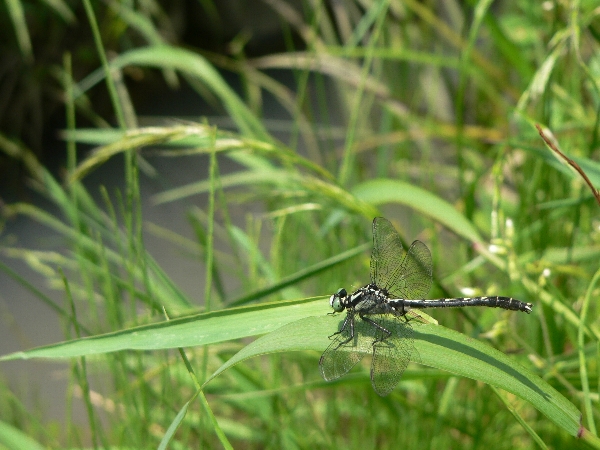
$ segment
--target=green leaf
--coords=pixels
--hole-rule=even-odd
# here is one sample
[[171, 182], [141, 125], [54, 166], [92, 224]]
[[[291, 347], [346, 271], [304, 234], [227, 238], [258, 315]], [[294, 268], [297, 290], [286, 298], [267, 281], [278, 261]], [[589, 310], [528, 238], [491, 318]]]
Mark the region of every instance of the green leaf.
[[[577, 408], [545, 381], [501, 352], [484, 343], [438, 325], [416, 323], [415, 327], [415, 346], [418, 351], [422, 364], [486, 383], [505, 390], [529, 402], [556, 424], [574, 437], [580, 429], [580, 420], [581, 414]], [[290, 323], [275, 331], [258, 339], [241, 350], [229, 360], [210, 377], [207, 382], [232, 366], [248, 358], [269, 353], [305, 350], [311, 349], [322, 353], [329, 343], [328, 336], [337, 329], [343, 316], [323, 315], [319, 317], [310, 317]]]
[[10, 0], [5, 2], [11, 22], [14, 28], [17, 42], [22, 55], [26, 60], [32, 62], [33, 60], [33, 53], [30, 35], [26, 20], [23, 6], [23, 2], [16, 0]]
[[152, 350], [205, 345], [269, 333], [292, 321], [308, 316], [326, 314], [329, 310], [327, 301], [322, 298], [317, 301], [313, 298], [283, 302], [275, 302], [204, 313], [96, 336], [92, 336], [5, 355], [0, 357], [0, 361], [36, 358], [69, 358], [99, 354], [125, 350]]
[[353, 248], [327, 259], [313, 265], [305, 268], [289, 276], [282, 278], [275, 283], [271, 285], [253, 292], [246, 294], [241, 297], [230, 302], [229, 306], [235, 306], [244, 304], [266, 296], [298, 283], [308, 278], [312, 277], [362, 253], [371, 247], [370, 242]]
[[[204, 345], [268, 333], [244, 348], [215, 372], [209, 380], [215, 377], [231, 366], [251, 357], [269, 353], [308, 350], [323, 351], [329, 343], [328, 336], [339, 327], [342, 317], [325, 314], [329, 311], [326, 300], [305, 299], [297, 301], [268, 303], [201, 314], [103, 335], [84, 338], [6, 355], [1, 360], [37, 358], [65, 358], [104, 353], [127, 349], [148, 350]], [[580, 414], [576, 407], [546, 382], [502, 353], [486, 344], [446, 328], [430, 324], [415, 324], [415, 343], [422, 364], [476, 380], [501, 388], [529, 402], [551, 420], [573, 436], [578, 434]]]
[[[153, 67], [164, 69], [175, 70], [197, 79], [210, 89], [221, 101], [231, 117], [244, 135], [270, 141], [271, 137], [255, 114], [251, 111], [222, 77], [218, 71], [203, 56], [188, 50], [167, 45], [156, 45], [132, 50], [115, 57], [110, 63], [111, 68], [123, 68], [128, 66]], [[81, 89], [85, 91], [97, 83], [104, 77], [104, 72], [96, 71], [80, 84]]]
[[470, 221], [448, 202], [428, 191], [403, 181], [379, 178], [356, 185], [352, 191], [356, 197], [365, 202], [374, 205], [386, 203], [399, 203], [414, 209], [440, 223], [456, 233], [474, 243], [482, 242], [482, 238]]
[[[578, 179], [584, 182], [580, 174], [574, 169], [563, 159], [547, 148], [544, 149], [527, 145], [523, 145], [521, 148], [530, 153], [536, 158], [544, 160], [548, 164], [573, 179]], [[586, 174], [594, 186], [600, 186], [600, 163], [588, 158], [569, 154], [567, 156], [579, 165], [580, 167]], [[516, 145], [519, 145], [518, 141]]]
[[168, 448], [169, 444], [171, 444], [176, 432], [179, 428], [181, 424], [187, 413], [189, 406], [193, 399], [184, 404], [177, 414], [173, 420], [162, 438], [157, 450], [164, 450]]
[[47, 447], [42, 445], [20, 430], [4, 422], [0, 421], [0, 448], [13, 449], [19, 449], [42, 450]]

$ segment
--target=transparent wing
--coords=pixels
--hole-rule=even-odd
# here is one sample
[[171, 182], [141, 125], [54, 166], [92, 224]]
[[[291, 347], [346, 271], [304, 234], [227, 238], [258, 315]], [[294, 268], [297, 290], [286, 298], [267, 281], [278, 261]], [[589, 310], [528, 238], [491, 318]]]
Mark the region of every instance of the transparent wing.
[[373, 327], [359, 318], [349, 311], [346, 319], [337, 333], [332, 336], [332, 341], [322, 355], [319, 362], [322, 377], [327, 381], [331, 381], [341, 377], [351, 370], [362, 358], [365, 354], [372, 352], [375, 336]]
[[404, 252], [400, 238], [393, 226], [387, 219], [380, 217], [376, 217], [373, 221], [373, 247], [370, 266], [371, 270], [371, 282], [382, 288], [385, 288], [390, 285], [400, 269]]
[[412, 243], [407, 252], [404, 252], [399, 235], [391, 223], [386, 218], [378, 217], [373, 220], [373, 250], [371, 258], [371, 282], [382, 288], [386, 289], [393, 298], [414, 299], [420, 299], [425, 297], [429, 291], [432, 283], [432, 267], [431, 254], [425, 244], [417, 240]]
[[412, 326], [402, 318], [388, 315], [384, 318], [376, 319], [372, 315], [370, 318], [376, 322], [382, 327], [391, 332], [390, 337], [381, 330], [377, 330], [379, 335], [382, 340], [378, 340], [374, 345], [374, 350], [371, 368], [371, 379], [374, 390], [381, 396], [386, 396], [394, 389], [400, 380], [410, 360], [420, 361], [418, 352], [414, 346], [414, 341], [413, 336], [414, 332]]
[[422, 241], [415, 240], [408, 249], [407, 253], [402, 262], [400, 270], [401, 274], [400, 278], [395, 281], [388, 291], [395, 296], [401, 293], [406, 296], [402, 298], [411, 299], [417, 299], [426, 297], [431, 287], [432, 281], [432, 263], [430, 251]]

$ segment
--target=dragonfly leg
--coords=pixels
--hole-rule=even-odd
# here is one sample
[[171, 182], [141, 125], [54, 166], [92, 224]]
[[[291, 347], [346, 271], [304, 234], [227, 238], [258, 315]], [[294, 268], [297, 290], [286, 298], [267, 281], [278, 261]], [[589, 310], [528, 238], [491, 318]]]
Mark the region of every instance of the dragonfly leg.
[[354, 316], [349, 314], [348, 314], [340, 330], [328, 337], [331, 339], [332, 337], [343, 333], [348, 325], [349, 323], [350, 329], [350, 333], [346, 339], [338, 343], [335, 349], [338, 349], [354, 339], [355, 335], [354, 322]]
[[361, 319], [368, 323], [378, 330], [382, 332], [382, 336], [381, 337], [377, 337], [373, 343], [373, 345], [377, 344], [378, 342], [382, 342], [388, 339], [392, 334], [392, 332], [387, 329], [365, 315], [359, 314]]
[[349, 317], [347, 315], [344, 321], [344, 322], [339, 330], [332, 334], [327, 337], [330, 339], [337, 335], [342, 333], [345, 329], [347, 325]]

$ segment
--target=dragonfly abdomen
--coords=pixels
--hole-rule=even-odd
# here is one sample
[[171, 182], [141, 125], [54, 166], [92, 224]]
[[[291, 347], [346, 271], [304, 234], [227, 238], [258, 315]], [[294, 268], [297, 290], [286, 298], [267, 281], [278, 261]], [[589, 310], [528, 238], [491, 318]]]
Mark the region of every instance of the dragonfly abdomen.
[[410, 299], [389, 300], [389, 303], [395, 305], [397, 309], [407, 310], [409, 308], [416, 308], [420, 309], [429, 308], [459, 307], [478, 306], [502, 308], [506, 310], [519, 311], [530, 313], [532, 310], [532, 304], [524, 302], [509, 297], [493, 296], [491, 297], [455, 298], [430, 300], [420, 299], [416, 300]]

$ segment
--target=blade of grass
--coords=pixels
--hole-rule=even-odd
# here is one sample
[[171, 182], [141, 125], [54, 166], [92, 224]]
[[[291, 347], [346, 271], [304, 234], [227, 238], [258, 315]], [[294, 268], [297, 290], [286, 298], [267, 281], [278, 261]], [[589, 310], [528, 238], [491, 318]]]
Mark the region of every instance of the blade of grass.
[[175, 319], [165, 322], [141, 326], [101, 335], [88, 337], [14, 353], [0, 357], [0, 361], [5, 360], [40, 358], [67, 358], [105, 353], [123, 350], [151, 350], [204, 345], [267, 333], [299, 318], [328, 312], [328, 305], [326, 300], [303, 299], [291, 301], [267, 303], [199, 314]]
[[5, 3], [16, 34], [17, 42], [22, 55], [27, 60], [31, 62], [33, 61], [33, 54], [31, 40], [24, 12], [23, 3], [19, 0], [7, 0]]
[[[577, 436], [580, 429], [580, 413], [576, 407], [545, 381], [504, 354], [484, 343], [449, 329], [431, 324], [415, 325], [415, 344], [422, 364], [486, 383], [503, 389], [527, 401], [572, 436]], [[232, 366], [248, 358], [269, 353], [308, 350], [323, 351], [330, 342], [327, 337], [340, 323], [340, 316], [324, 315], [317, 317], [310, 317], [293, 322], [269, 334], [258, 339], [241, 350], [214, 373], [205, 384]]]
[[0, 447], [8, 449], [19, 449], [42, 450], [47, 448], [47, 446], [41, 444], [20, 429], [0, 420]]
[[580, 374], [584, 407], [586, 417], [587, 425], [591, 433], [597, 434], [596, 426], [594, 420], [594, 412], [592, 404], [585, 351], [585, 326], [593, 292], [600, 279], [600, 270], [598, 270], [592, 279], [587, 290], [580, 312], [580, 320], [577, 337]]
[[295, 284], [301, 281], [316, 275], [338, 264], [346, 261], [362, 253], [370, 248], [372, 244], [368, 243], [354, 248], [302, 270], [281, 279], [276, 283], [263, 289], [261, 289], [236, 299], [229, 303], [230, 306], [240, 306], [279, 291], [287, 287]]
[[352, 189], [352, 193], [359, 199], [371, 205], [379, 205], [385, 203], [398, 203], [412, 208], [444, 225], [458, 235], [463, 237], [476, 244], [484, 241], [470, 221], [450, 204], [435, 194], [404, 181], [388, 179], [375, 179], [358, 184]]
[[[265, 333], [269, 334], [247, 346], [213, 374], [213, 378], [234, 364], [250, 357], [266, 353], [312, 349], [321, 352], [329, 343], [327, 336], [339, 325], [340, 316], [323, 315], [327, 308], [323, 300], [315, 301], [302, 300], [293, 302], [284, 302], [245, 307], [204, 314], [73, 341], [5, 355], [0, 360], [39, 358], [62, 358], [96, 354], [127, 349], [144, 350], [210, 344]], [[550, 385], [513, 361], [505, 355], [483, 343], [443, 327], [426, 324], [416, 327], [415, 344], [423, 364], [477, 380], [502, 388], [530, 402], [550, 419], [574, 437], [579, 431], [580, 412]]]
[[[214, 67], [204, 57], [191, 51], [167, 45], [157, 45], [149, 47], [136, 49], [123, 53], [111, 61], [111, 68], [121, 69], [130, 65], [144, 67], [152, 67], [177, 70], [196, 78], [208, 86], [211, 91], [221, 100], [231, 117], [245, 136], [258, 138], [265, 141], [270, 142], [272, 138], [255, 114], [247, 107]], [[84, 92], [101, 80], [104, 74], [100, 72], [95, 72], [79, 84]]]
[[[4, 271], [10, 277], [32, 293], [45, 304], [61, 317], [67, 319], [71, 318], [69, 312], [64, 309], [50, 298], [34, 286], [12, 269], [0, 261], [0, 270]], [[91, 334], [91, 331], [82, 324], [78, 323], [78, 327], [87, 334]]]
[[548, 448], [541, 438], [516, 410], [512, 405], [498, 389], [494, 386], [490, 386], [491, 388], [496, 394], [515, 418], [521, 425], [529, 434], [536, 443], [541, 449], [546, 449]]

